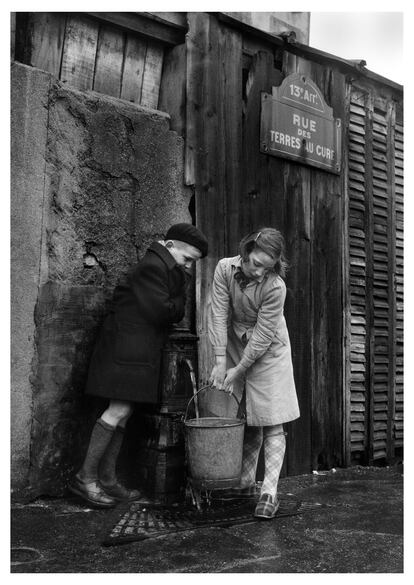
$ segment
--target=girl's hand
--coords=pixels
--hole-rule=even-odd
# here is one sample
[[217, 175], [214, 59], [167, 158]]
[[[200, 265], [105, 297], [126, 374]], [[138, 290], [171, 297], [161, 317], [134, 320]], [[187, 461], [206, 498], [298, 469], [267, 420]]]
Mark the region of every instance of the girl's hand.
[[230, 394], [234, 393], [233, 392], [233, 385], [235, 381], [239, 379], [242, 375], [244, 371], [244, 370], [237, 366], [227, 370], [225, 378], [223, 387], [224, 391], [229, 393]]
[[209, 380], [210, 385], [215, 388], [222, 390], [224, 381], [226, 374], [226, 359], [222, 360], [216, 360], [216, 363], [211, 373]]

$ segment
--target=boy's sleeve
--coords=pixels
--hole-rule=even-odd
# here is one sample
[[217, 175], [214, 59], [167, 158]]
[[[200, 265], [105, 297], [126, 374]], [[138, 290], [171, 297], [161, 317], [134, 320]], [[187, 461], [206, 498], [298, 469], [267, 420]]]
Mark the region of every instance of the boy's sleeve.
[[149, 264], [143, 263], [138, 270], [132, 276], [131, 283], [134, 294], [137, 299], [140, 311], [147, 320], [161, 326], [180, 321], [184, 317], [186, 296], [184, 283], [180, 294], [175, 297], [171, 297], [170, 290], [168, 284], [168, 276], [167, 269], [160, 265], [153, 263]]

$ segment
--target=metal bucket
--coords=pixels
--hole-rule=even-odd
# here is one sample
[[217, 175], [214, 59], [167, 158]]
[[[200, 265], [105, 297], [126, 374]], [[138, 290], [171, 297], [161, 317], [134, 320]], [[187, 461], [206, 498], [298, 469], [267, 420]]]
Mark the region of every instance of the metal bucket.
[[[188, 473], [190, 481], [196, 488], [209, 490], [235, 487], [239, 485], [242, 465], [243, 444], [244, 436], [245, 420], [237, 418], [211, 417], [199, 417], [187, 420], [188, 408], [191, 402], [203, 388], [201, 388], [190, 400], [187, 406], [184, 421], [186, 433], [186, 450]], [[232, 394], [234, 398], [240, 407], [240, 401]]]

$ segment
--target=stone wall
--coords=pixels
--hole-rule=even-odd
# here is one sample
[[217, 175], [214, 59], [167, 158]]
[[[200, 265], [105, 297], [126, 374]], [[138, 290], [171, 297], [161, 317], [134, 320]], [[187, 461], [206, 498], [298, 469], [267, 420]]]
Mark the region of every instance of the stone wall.
[[12, 127], [13, 141], [12, 160], [12, 316], [13, 354], [12, 409], [12, 481], [17, 488], [27, 485], [34, 493], [58, 494], [82, 458], [89, 429], [91, 409], [83, 391], [90, 353], [113, 289], [120, 277], [140, 258], [151, 241], [163, 235], [170, 224], [179, 221], [191, 221], [189, 210], [191, 191], [183, 186], [183, 139], [170, 130], [168, 115], [95, 93], [72, 90], [44, 72], [13, 63], [12, 72]]

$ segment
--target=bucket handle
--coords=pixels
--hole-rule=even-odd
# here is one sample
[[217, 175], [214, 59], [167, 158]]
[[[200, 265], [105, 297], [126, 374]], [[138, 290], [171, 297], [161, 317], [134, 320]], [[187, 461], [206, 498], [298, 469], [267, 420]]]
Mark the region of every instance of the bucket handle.
[[[198, 395], [198, 393], [207, 388], [211, 386], [209, 384], [202, 387], [197, 391], [196, 391], [190, 399], [187, 405], [184, 417], [183, 422], [187, 422], [187, 417], [188, 409], [192, 400]], [[237, 403], [239, 408], [240, 408], [240, 402], [238, 398], [234, 395], [234, 393], [229, 394], [235, 399]], [[244, 412], [243, 414], [242, 412], [241, 418], [245, 418]]]

